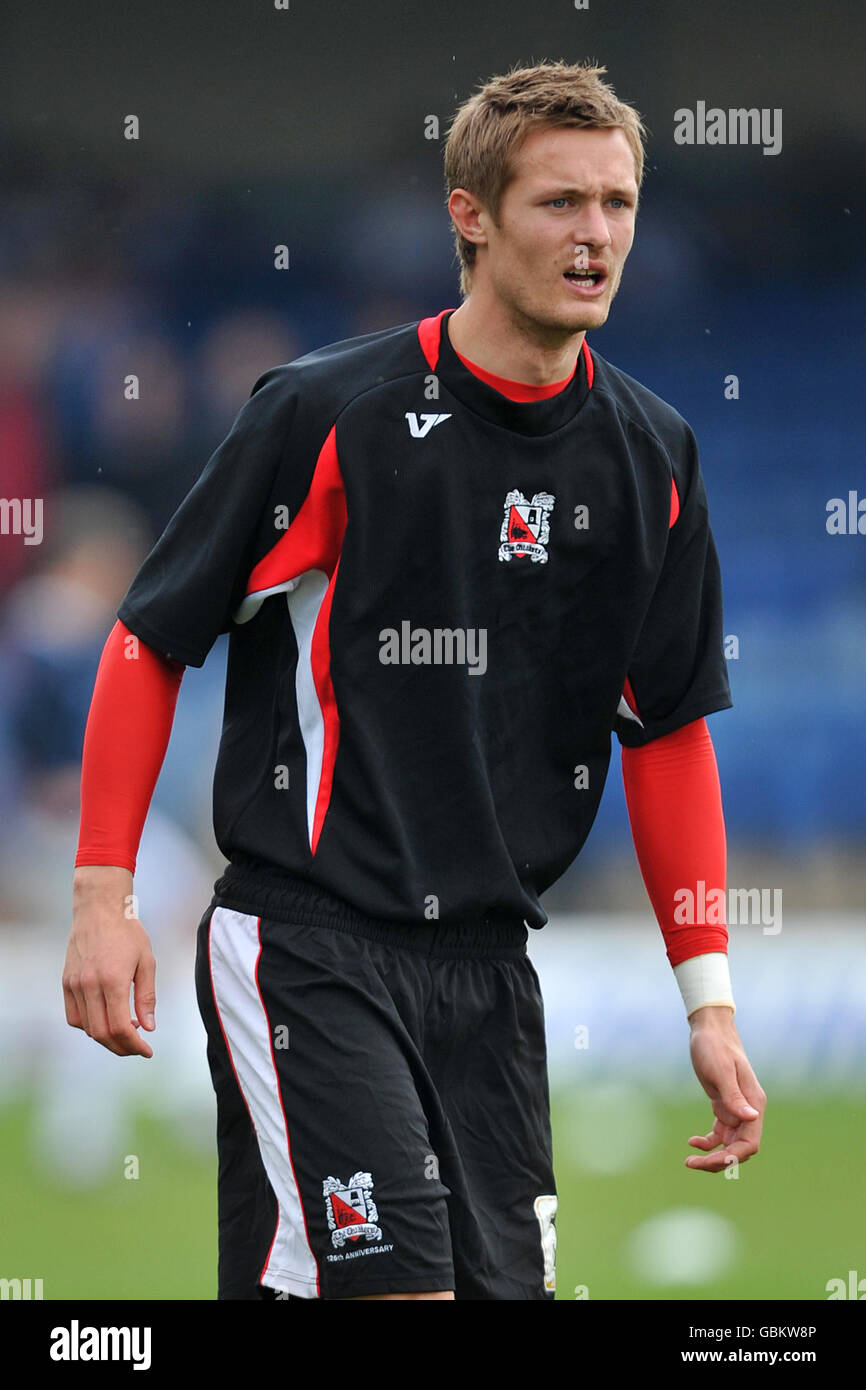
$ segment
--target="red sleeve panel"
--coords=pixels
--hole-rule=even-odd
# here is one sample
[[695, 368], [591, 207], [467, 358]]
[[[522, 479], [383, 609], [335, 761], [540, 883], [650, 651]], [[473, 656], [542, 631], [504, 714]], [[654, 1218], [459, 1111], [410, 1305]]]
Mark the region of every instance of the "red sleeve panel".
[[160, 655], [134, 635], [119, 619], [108, 636], [99, 664], [85, 732], [82, 761], [80, 836], [74, 865], [115, 865], [135, 871], [137, 853], [146, 816], [168, 745], [184, 665]]
[[728, 940], [725, 906], [726, 868], [726, 839], [720, 784], [714, 749], [704, 717], [638, 747], [622, 747], [623, 781], [632, 834], [642, 875], [664, 938], [672, 968], [690, 957], [711, 952], [727, 952]]

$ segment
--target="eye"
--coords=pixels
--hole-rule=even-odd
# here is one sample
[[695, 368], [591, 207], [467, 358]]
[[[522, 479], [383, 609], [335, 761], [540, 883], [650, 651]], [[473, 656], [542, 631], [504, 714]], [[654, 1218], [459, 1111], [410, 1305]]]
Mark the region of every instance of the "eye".
[[564, 197], [561, 197], [550, 200], [548, 205], [553, 205], [557, 203], [562, 204], [567, 203], [568, 199]]
[[613, 198], [609, 200], [612, 204], [617, 204], [621, 207], [625, 207], [628, 205], [625, 199], [619, 198]]

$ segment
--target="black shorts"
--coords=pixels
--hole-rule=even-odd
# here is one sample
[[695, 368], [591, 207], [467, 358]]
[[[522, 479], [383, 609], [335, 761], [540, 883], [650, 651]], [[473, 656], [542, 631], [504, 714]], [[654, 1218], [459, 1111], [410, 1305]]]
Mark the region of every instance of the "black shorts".
[[462, 1299], [554, 1299], [555, 1206], [543, 1008], [537, 977], [527, 954], [525, 925], [457, 932], [428, 925], [404, 928], [351, 917], [313, 925], [262, 917], [220, 905], [213, 899], [199, 924], [196, 983], [216, 1098], [219, 1169], [219, 1299], [290, 1297], [342, 1299], [375, 1294], [450, 1291]]

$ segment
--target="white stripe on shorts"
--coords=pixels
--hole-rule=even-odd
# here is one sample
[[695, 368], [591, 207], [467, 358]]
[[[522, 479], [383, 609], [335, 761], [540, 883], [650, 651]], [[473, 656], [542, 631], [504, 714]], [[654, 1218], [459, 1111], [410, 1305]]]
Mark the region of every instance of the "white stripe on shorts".
[[261, 946], [258, 917], [216, 906], [210, 919], [210, 974], [217, 1011], [233, 1067], [257, 1135], [263, 1165], [278, 1202], [278, 1225], [259, 1280], [265, 1287], [313, 1299], [318, 1296], [318, 1269], [309, 1242], [291, 1155], [287, 1122], [277, 1081], [270, 1026], [258, 985], [257, 969]]

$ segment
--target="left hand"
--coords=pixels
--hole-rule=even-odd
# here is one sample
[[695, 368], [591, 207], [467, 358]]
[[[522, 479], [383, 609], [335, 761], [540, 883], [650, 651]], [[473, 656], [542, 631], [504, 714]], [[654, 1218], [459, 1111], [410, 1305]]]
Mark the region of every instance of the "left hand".
[[687, 1167], [713, 1172], [722, 1171], [731, 1166], [733, 1159], [743, 1162], [758, 1152], [767, 1097], [760, 1085], [749, 1062], [734, 1024], [734, 1013], [726, 1006], [707, 1006], [696, 1010], [689, 1018], [691, 1027], [690, 1052], [695, 1073], [712, 1102], [715, 1124], [709, 1134], [690, 1136], [688, 1143], [705, 1151], [705, 1156], [692, 1155], [684, 1161]]

